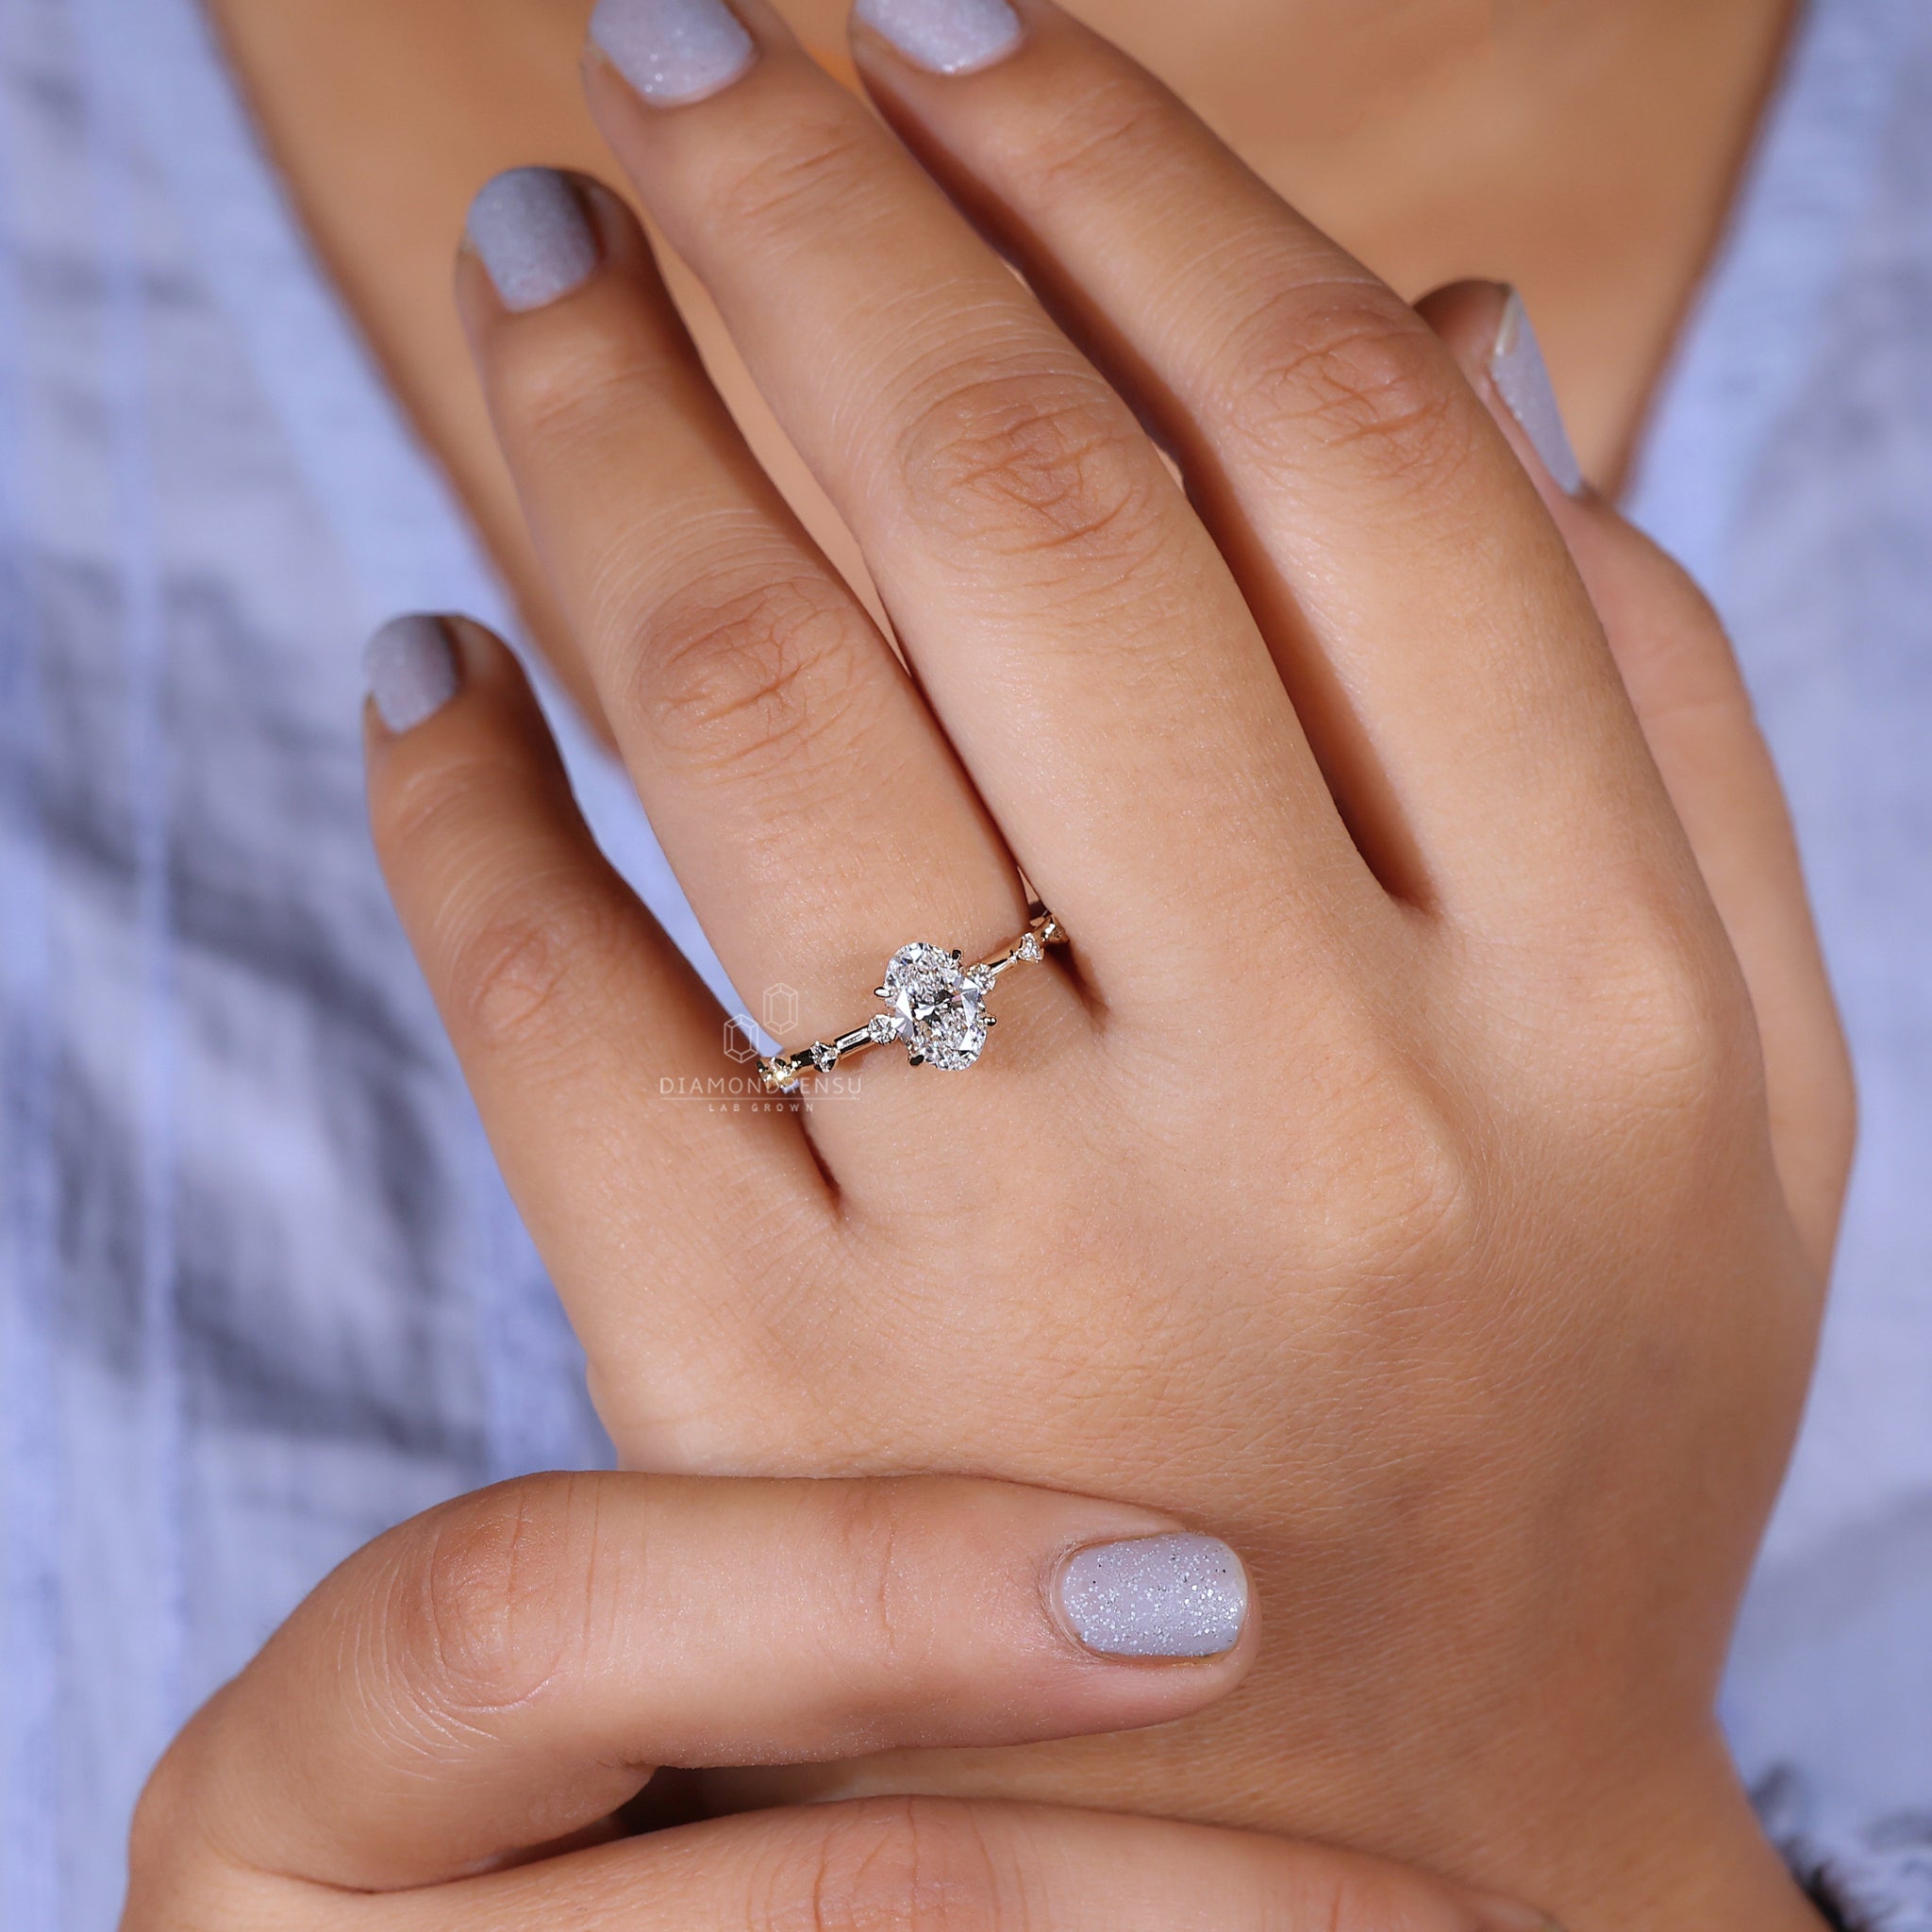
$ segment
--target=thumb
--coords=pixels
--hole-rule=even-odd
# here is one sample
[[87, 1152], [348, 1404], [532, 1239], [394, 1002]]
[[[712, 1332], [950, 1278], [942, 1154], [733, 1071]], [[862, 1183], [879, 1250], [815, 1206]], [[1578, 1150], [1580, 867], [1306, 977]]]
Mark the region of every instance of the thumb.
[[1244, 1674], [1255, 1642], [1242, 1565], [1226, 1546], [1143, 1510], [1012, 1485], [946, 1478], [764, 1481], [594, 1474], [525, 1478], [458, 1500], [381, 1537], [326, 1579], [245, 1671], [192, 1723], [155, 1775], [136, 1823], [136, 1874], [207, 1851], [232, 1865], [367, 1892], [430, 1884], [583, 1831], [632, 1797], [658, 1765], [712, 1766], [807, 1760], [907, 1746], [1004, 1744], [1165, 1722], [1217, 1700]]

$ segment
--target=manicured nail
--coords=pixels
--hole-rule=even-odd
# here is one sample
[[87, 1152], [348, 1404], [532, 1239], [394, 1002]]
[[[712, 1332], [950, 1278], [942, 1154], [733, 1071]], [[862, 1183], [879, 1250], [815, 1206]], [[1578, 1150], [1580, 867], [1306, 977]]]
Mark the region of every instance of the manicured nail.
[[518, 313], [541, 308], [579, 287], [597, 266], [598, 245], [577, 191], [565, 175], [545, 167], [522, 167], [499, 175], [486, 184], [473, 202], [466, 225], [466, 240], [483, 264], [504, 307]]
[[458, 692], [460, 675], [448, 630], [441, 618], [418, 614], [399, 617], [383, 625], [370, 640], [362, 656], [366, 685], [386, 727], [392, 733], [406, 732], [433, 715]]
[[880, 35], [913, 63], [941, 74], [958, 74], [989, 66], [1013, 50], [1022, 39], [1021, 22], [1006, 0], [857, 0], [853, 17]]
[[721, 0], [599, 0], [590, 25], [590, 38], [641, 98], [662, 107], [695, 101], [724, 89], [749, 69], [758, 48], [741, 24]]
[[1078, 1551], [1064, 1567], [1059, 1587], [1060, 1608], [1084, 1646], [1103, 1655], [1181, 1658], [1217, 1656], [1231, 1649], [1239, 1640], [1247, 1612], [1247, 1580], [1239, 1557], [1224, 1543], [1204, 1535], [1181, 1533], [1096, 1545]]
[[1489, 367], [1495, 387], [1552, 476], [1566, 493], [1578, 494], [1585, 480], [1566, 430], [1538, 339], [1519, 294], [1510, 291], [1491, 354]]

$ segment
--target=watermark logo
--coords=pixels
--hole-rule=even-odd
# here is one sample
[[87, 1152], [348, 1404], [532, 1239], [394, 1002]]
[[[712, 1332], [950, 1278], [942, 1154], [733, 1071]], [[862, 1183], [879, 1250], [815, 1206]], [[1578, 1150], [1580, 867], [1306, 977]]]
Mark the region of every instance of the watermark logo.
[[800, 1014], [800, 994], [788, 985], [781, 983], [765, 989], [760, 1007], [760, 1015], [766, 1033], [775, 1039], [780, 1039], [797, 1030]]
[[812, 1098], [827, 1094], [859, 1092], [861, 1077], [855, 1074], [807, 1074], [797, 1087], [778, 1095], [767, 1092], [756, 1064], [764, 1054], [780, 1051], [781, 1037], [797, 1032], [802, 996], [791, 986], [781, 983], [766, 988], [758, 1003], [758, 1021], [744, 1009], [729, 1015], [723, 1024], [721, 1043], [724, 1059], [736, 1071], [697, 1077], [661, 1076], [658, 1085], [661, 1097], [701, 1100], [714, 1111], [809, 1111]]

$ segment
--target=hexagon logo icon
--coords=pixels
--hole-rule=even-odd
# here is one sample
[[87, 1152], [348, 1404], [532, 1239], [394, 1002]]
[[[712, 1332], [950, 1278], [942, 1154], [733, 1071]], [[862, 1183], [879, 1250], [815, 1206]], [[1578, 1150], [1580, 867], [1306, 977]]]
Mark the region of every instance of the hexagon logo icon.
[[795, 1031], [799, 1023], [800, 996], [798, 991], [781, 983], [767, 988], [763, 995], [761, 1010], [765, 1032], [775, 1039], [783, 1039]]
[[735, 1063], [745, 1064], [758, 1058], [759, 1050], [755, 1042], [751, 1017], [743, 1012], [727, 1017], [723, 1028], [723, 1042], [724, 1055]]

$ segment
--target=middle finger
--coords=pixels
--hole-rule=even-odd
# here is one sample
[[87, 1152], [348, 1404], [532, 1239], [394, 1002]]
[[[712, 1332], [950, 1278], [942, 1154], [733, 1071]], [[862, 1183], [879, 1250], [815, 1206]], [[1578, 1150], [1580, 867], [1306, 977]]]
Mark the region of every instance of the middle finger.
[[[1049, 0], [1014, 0], [1024, 36], [996, 62], [962, 81], [923, 58], [915, 25], [948, 11], [934, 0], [866, 0], [858, 45], [866, 80], [927, 166], [1010, 253], [1069, 326], [1122, 381], [1175, 451], [1206, 520], [1236, 564], [1353, 830], [1396, 889], [1474, 928], [1551, 937], [1553, 915], [1596, 924], [1613, 894], [1673, 837], [1668, 806], [1585, 588], [1556, 526], [1475, 389], [1416, 310], [1258, 179], [1169, 90]], [[1525, 381], [1539, 356], [1516, 305], [1489, 350]]]
[[761, 0], [742, 0], [756, 56], [741, 73], [677, 61], [720, 0], [603, 0], [594, 21], [589, 92], [600, 124], [655, 216], [709, 290], [761, 390], [852, 529], [933, 705], [1026, 874], [1081, 941], [1086, 966], [1109, 1005], [1174, 980], [1162, 959], [1199, 973], [1198, 919], [1274, 908], [1299, 948], [1343, 917], [1353, 925], [1374, 886], [1341, 826], [1263, 641], [1225, 563], [1127, 408], [870, 113], [808, 58]]

